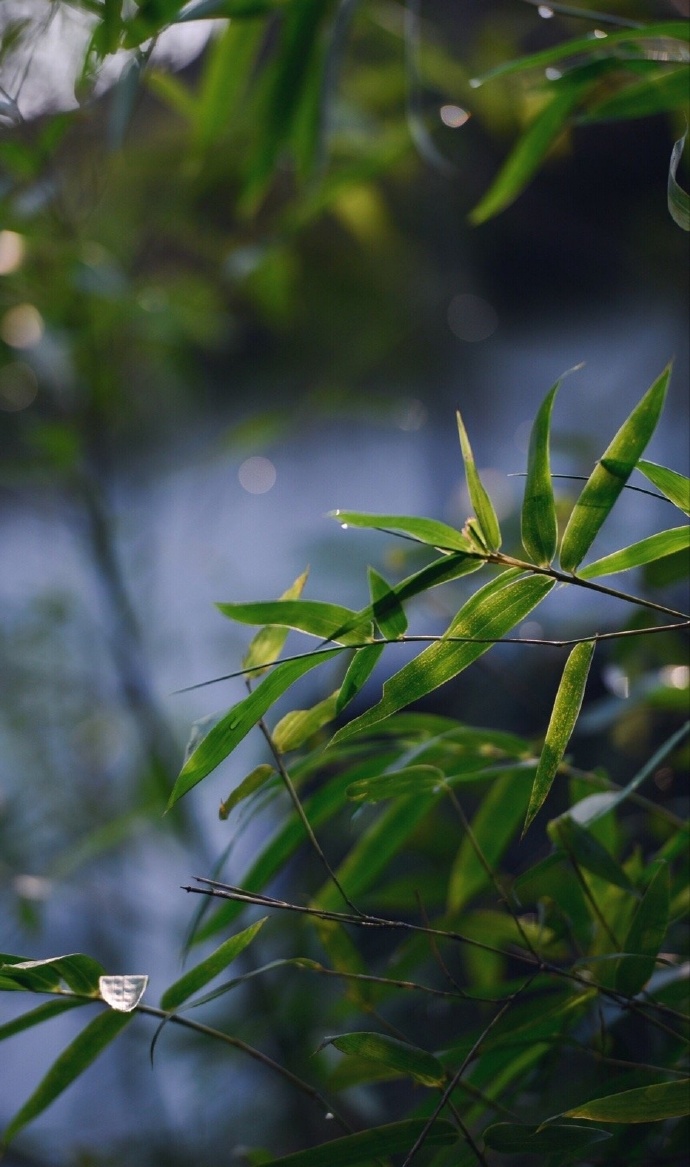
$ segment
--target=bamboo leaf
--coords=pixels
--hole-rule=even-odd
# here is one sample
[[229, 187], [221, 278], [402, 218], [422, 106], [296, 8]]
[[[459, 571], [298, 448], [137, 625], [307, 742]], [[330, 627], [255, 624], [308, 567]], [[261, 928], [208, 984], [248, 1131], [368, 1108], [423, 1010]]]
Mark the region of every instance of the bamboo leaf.
[[548, 824], [547, 831], [553, 842], [559, 846], [581, 867], [604, 880], [629, 892], [633, 890], [630, 880], [624, 871], [614, 859], [609, 852], [592, 834], [566, 813]]
[[101, 998], [114, 1010], [127, 1013], [133, 1011], [141, 1001], [148, 985], [149, 977], [144, 974], [130, 974], [128, 975], [119, 975], [103, 976], [99, 978], [99, 990]]
[[444, 772], [435, 766], [420, 764], [358, 780], [350, 785], [346, 792], [348, 799], [357, 802], [369, 802], [374, 803], [395, 797], [399, 797], [422, 792], [438, 792], [445, 780]]
[[461, 609], [448, 628], [445, 636], [472, 638], [464, 642], [454, 642], [443, 639], [431, 645], [384, 684], [382, 700], [342, 729], [334, 737], [331, 744], [336, 744], [370, 727], [437, 688], [466, 668], [491, 647], [492, 642], [504, 636], [530, 613], [553, 587], [554, 581], [544, 576], [523, 577], [520, 572], [511, 569], [490, 582], [472, 596]]
[[455, 411], [468, 491], [475, 517], [487, 548], [491, 551], [497, 551], [501, 544], [501, 533], [494, 507], [478, 473], [468, 436], [460, 412]]
[[559, 379], [554, 385], [544, 400], [536, 416], [530, 436], [527, 475], [521, 517], [521, 535], [524, 548], [534, 562], [543, 567], [549, 566], [556, 554], [558, 529], [550, 466], [550, 453], [549, 449], [551, 416], [554, 400], [561, 383]]
[[437, 1058], [420, 1048], [386, 1035], [372, 1032], [353, 1032], [345, 1034], [327, 1037], [319, 1044], [318, 1051], [331, 1044], [342, 1053], [363, 1058], [383, 1064], [389, 1068], [405, 1075], [426, 1086], [440, 1086], [446, 1081], [446, 1072]]
[[[246, 667], [254, 663], [265, 663], [275, 660], [281, 649], [289, 627], [304, 632], [323, 640], [337, 640], [346, 643], [350, 641], [358, 642], [370, 636], [371, 628], [363, 625], [355, 611], [338, 605], [318, 601], [296, 600], [279, 600], [266, 602], [246, 603], [221, 603], [216, 605], [223, 615], [241, 623], [279, 626], [273, 630], [278, 634], [271, 638], [262, 638], [260, 655], [254, 648], [254, 641], [242, 664]], [[338, 636], [339, 629], [348, 625], [357, 630]]]
[[79, 953], [75, 953], [36, 961], [14, 962], [9, 971], [14, 975], [15, 971], [25, 970], [29, 977], [27, 985], [35, 991], [43, 991], [38, 988], [34, 988], [34, 984], [39, 984], [32, 977], [45, 977], [45, 992], [57, 988], [62, 980], [75, 993], [97, 996], [98, 992], [99, 978], [105, 971], [102, 965], [89, 956]]
[[175, 803], [220, 764], [263, 716], [271, 706], [294, 682], [311, 669], [338, 655], [341, 649], [333, 649], [278, 665], [247, 698], [232, 708], [211, 730], [186, 761], [175, 783], [169, 799], [167, 810], [171, 809]]
[[21, 1129], [43, 1112], [96, 1058], [109, 1043], [119, 1034], [132, 1019], [133, 1014], [107, 1009], [90, 1022], [56, 1060], [35, 1091], [11, 1121], [4, 1132], [3, 1141], [6, 1146]]
[[544, 744], [535, 776], [522, 835], [524, 836], [547, 796], [571, 736], [580, 711], [595, 646], [593, 640], [576, 645], [569, 655], [559, 685], [549, 723]]
[[36, 1025], [41, 1024], [55, 1016], [74, 1008], [84, 1006], [88, 1001], [75, 998], [66, 998], [46, 1002], [34, 1009], [0, 1026], [0, 1041], [4, 1040]]
[[165, 991], [161, 999], [161, 1008], [168, 1012], [174, 1011], [190, 997], [226, 968], [251, 942], [265, 922], [266, 916], [224, 942], [208, 957], [186, 973]]
[[250, 796], [264, 784], [276, 771], [272, 765], [264, 763], [254, 768], [242, 781], [221, 805], [219, 811], [219, 817], [223, 820], [227, 819], [232, 809], [242, 801]]
[[339, 689], [308, 710], [296, 710], [288, 713], [278, 722], [272, 732], [272, 737], [277, 750], [282, 753], [297, 749], [307, 741], [320, 729], [335, 718]]
[[[519, 823], [524, 814], [529, 794], [529, 786], [526, 774], [510, 770], [492, 784], [475, 815], [471, 825], [473, 835], [490, 869], [494, 869], [501, 858], [518, 828]], [[470, 838], [467, 834], [463, 839], [456, 859], [451, 869], [448, 890], [448, 909], [456, 914], [483, 888], [490, 882], [490, 877]]]
[[339, 714], [361, 689], [366, 682], [378, 661], [385, 647], [383, 644], [373, 644], [356, 650], [341, 685], [336, 703], [336, 713]]
[[[407, 1152], [426, 1127], [426, 1119], [409, 1119], [345, 1136], [305, 1151], [301, 1151], [276, 1159], [269, 1160], [265, 1167], [361, 1167], [382, 1156]], [[428, 1146], [446, 1146], [457, 1141], [457, 1130], [452, 1124], [443, 1120], [436, 1120], [426, 1138]]]
[[607, 119], [618, 120], [651, 116], [685, 107], [688, 101], [688, 71], [686, 66], [672, 70], [664, 69], [647, 78], [625, 86], [622, 90], [590, 105], [585, 115], [580, 120], [585, 123]]
[[588, 579], [632, 569], [657, 560], [674, 553], [686, 550], [690, 547], [690, 527], [684, 526], [660, 532], [598, 560], [588, 564], [578, 573], [581, 578]]
[[681, 1079], [632, 1089], [619, 1093], [598, 1098], [565, 1112], [560, 1116], [616, 1123], [638, 1123], [664, 1120], [670, 1118], [683, 1116], [690, 1113], [690, 1079]]
[[468, 540], [458, 531], [446, 524], [437, 520], [417, 517], [359, 512], [339, 509], [329, 513], [328, 517], [336, 519], [344, 528], [353, 527], [382, 530], [389, 530], [407, 535], [418, 541], [440, 549], [459, 551], [475, 551]]
[[690, 478], [666, 467], [644, 460], [638, 460], [637, 467], [671, 502], [690, 516]]
[[[242, 662], [247, 669], [251, 669], [254, 677], [261, 675], [266, 669], [257, 670], [257, 666], [267, 666], [279, 657], [288, 634], [289, 625], [264, 627], [255, 635]], [[280, 601], [299, 600], [308, 577], [308, 571], [304, 571], [280, 597]], [[241, 620], [242, 616], [235, 616], [232, 611], [225, 610], [232, 605], [216, 605], [222, 613], [234, 619]], [[259, 619], [248, 622], [255, 623], [275, 624], [271, 621]]]
[[623, 944], [624, 954], [635, 954], [629, 961], [624, 955], [618, 966], [615, 985], [617, 990], [632, 997], [639, 993], [654, 972], [656, 958], [665, 936], [669, 917], [669, 902], [670, 886], [668, 865], [662, 862], [658, 866], [638, 906]]
[[654, 431], [663, 406], [671, 370], [669, 365], [647, 392], [614, 437], [586, 483], [569, 519], [562, 541], [560, 560], [563, 571], [574, 572], [588, 550], [626, 483]]
[[677, 178], [677, 171], [685, 146], [687, 132], [674, 143], [669, 166], [667, 189], [667, 202], [670, 215], [683, 230], [690, 231], [690, 196], [679, 184]]
[[388, 583], [373, 567], [368, 567], [368, 573], [369, 585], [373, 611], [377, 623], [382, 635], [387, 638], [394, 639], [404, 634], [408, 626], [408, 621], [400, 601]]
[[553, 1123], [542, 1127], [521, 1125], [510, 1123], [499, 1123], [484, 1129], [483, 1136], [486, 1145], [496, 1151], [503, 1153], [516, 1153], [549, 1154], [564, 1151], [575, 1154], [598, 1142], [611, 1138], [610, 1132], [600, 1129], [569, 1124]]

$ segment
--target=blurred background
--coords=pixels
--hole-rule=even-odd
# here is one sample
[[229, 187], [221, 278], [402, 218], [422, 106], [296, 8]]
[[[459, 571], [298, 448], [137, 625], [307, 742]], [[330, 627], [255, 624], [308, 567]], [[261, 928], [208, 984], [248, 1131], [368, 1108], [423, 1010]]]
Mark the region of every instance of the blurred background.
[[[595, 28], [597, 22], [517, 0], [425, 0], [424, 4], [346, 0], [331, 9], [332, 35], [321, 72], [309, 68], [315, 37], [284, 45], [279, 4], [236, 5], [238, 20], [190, 19], [115, 55], [92, 41], [99, 4], [5, 0], [0, 11], [0, 496], [1, 559], [0, 868], [3, 949], [32, 958], [84, 950], [115, 972], [150, 972], [152, 1000], [177, 974], [192, 911], [178, 885], [209, 871], [229, 847], [222, 877], [238, 881], [268, 824], [219, 822], [217, 804], [265, 754], [257, 736], [167, 818], [162, 813], [194, 722], [224, 711], [243, 695], [241, 680], [176, 695], [175, 691], [239, 669], [250, 632], [220, 616], [214, 601], [275, 598], [309, 565], [308, 597], [364, 605], [368, 562], [395, 580], [417, 563], [402, 541], [342, 529], [325, 515], [334, 507], [431, 516], [461, 525], [469, 514], [453, 412], [462, 409], [480, 468], [513, 548], [518, 549], [520, 484], [532, 418], [553, 381], [577, 364], [556, 400], [553, 463], [560, 474], [586, 474], [622, 420], [671, 358], [675, 361], [669, 401], [648, 457], [687, 472], [688, 240], [666, 211], [669, 152], [685, 125], [672, 115], [577, 125], [562, 136], [525, 192], [497, 217], [474, 227], [468, 220], [534, 108], [534, 87], [521, 76], [472, 85], [488, 68]], [[234, 1150], [255, 1140], [258, 1095], [265, 1146], [287, 1120], [309, 1137], [309, 1120], [262, 1068], [166, 1033], [151, 1074], [144, 1026], [138, 1025], [21, 1137], [5, 1162], [39, 1165], [140, 1163], [230, 1164]], [[543, 733], [562, 658], [534, 649], [493, 654], [428, 706], [467, 721], [532, 734]], [[612, 650], [595, 677], [591, 733], [631, 702], [604, 759], [615, 775], [628, 774], [674, 717], [674, 703], [659, 703], [658, 719], [636, 716], [634, 697], [678, 660], [675, 645], [656, 636], [631, 666]], [[40, 1034], [2, 1045], [13, 1067], [0, 1098], [3, 1126], [75, 1030], [69, 1014]], [[525, 635], [601, 630], [622, 619], [614, 602], [565, 603], [555, 595]], [[280, 1044], [318, 1044], [303, 1018], [277, 1033], [258, 988], [238, 999], [251, 1039], [280, 1058]], [[631, 494], [595, 546], [599, 555], [650, 533], [666, 518], [659, 502]], [[683, 0], [608, 3], [612, 18], [649, 21], [688, 16]], [[416, 631], [441, 631], [464, 593], [461, 589], [416, 614]], [[673, 562], [637, 583], [677, 602]], [[601, 740], [582, 733], [579, 750], [587, 765], [602, 760]], [[319, 21], [302, 0], [302, 32]], [[157, 5], [141, 3], [134, 16], [145, 23]], [[26, 1006], [2, 1001], [3, 1018]], [[323, 694], [306, 681], [305, 703]], [[578, 484], [563, 482], [564, 506]]]

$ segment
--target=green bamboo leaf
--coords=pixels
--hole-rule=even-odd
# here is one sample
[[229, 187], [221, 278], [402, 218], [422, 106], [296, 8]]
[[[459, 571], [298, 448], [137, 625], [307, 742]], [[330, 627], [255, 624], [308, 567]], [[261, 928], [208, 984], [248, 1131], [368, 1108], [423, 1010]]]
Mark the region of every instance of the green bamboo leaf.
[[595, 646], [593, 640], [577, 644], [568, 657], [557, 692], [544, 744], [535, 776], [522, 835], [524, 836], [546, 798], [563, 757], [579, 714]]
[[436, 1057], [420, 1048], [387, 1035], [371, 1032], [360, 1031], [327, 1037], [319, 1044], [318, 1051], [331, 1044], [342, 1053], [371, 1060], [412, 1078], [421, 1084], [432, 1087], [443, 1085], [446, 1079], [446, 1072]]
[[588, 579], [632, 569], [657, 560], [674, 553], [686, 550], [690, 547], [690, 527], [684, 526], [660, 532], [626, 547], [601, 559], [588, 564], [578, 573], [581, 578]]
[[[105, 971], [102, 965], [89, 956], [79, 953], [75, 953], [36, 961], [14, 962], [10, 971], [15, 975], [15, 971], [25, 970], [29, 977], [36, 976], [46, 978], [44, 992], [58, 987], [62, 980], [73, 992], [85, 995], [98, 996], [99, 978]], [[33, 983], [26, 986], [33, 988]]]
[[[364, 625], [354, 610], [321, 601], [293, 600], [279, 600], [270, 602], [222, 603], [216, 605], [223, 615], [242, 623], [274, 625], [277, 635], [272, 638], [262, 638], [260, 655], [251, 649], [242, 663], [246, 668], [255, 660], [262, 664], [275, 660], [276, 656], [271, 654], [276, 647], [279, 654], [289, 627], [304, 632], [323, 640], [336, 640], [345, 643], [367, 639], [372, 629]], [[348, 624], [357, 630], [338, 636], [339, 629]]]
[[666, 467], [644, 460], [638, 460], [637, 468], [676, 506], [687, 514], [690, 515], [690, 478]]
[[634, 890], [627, 875], [605, 847], [585, 828], [566, 813], [548, 824], [547, 831], [552, 841], [564, 851], [581, 867], [606, 881], [629, 892]]
[[[407, 1152], [426, 1127], [426, 1119], [411, 1119], [376, 1127], [337, 1139], [305, 1151], [301, 1151], [276, 1159], [269, 1160], [265, 1167], [364, 1167], [372, 1160], [388, 1155]], [[425, 1139], [428, 1146], [447, 1146], [457, 1141], [457, 1130], [452, 1124], [443, 1120], [436, 1120]]]
[[132, 1012], [138, 1005], [143, 997], [148, 985], [149, 977], [144, 974], [130, 974], [126, 975], [120, 975], [100, 976], [99, 981], [99, 990], [101, 998], [114, 1010], [127, 1013]]
[[542, 162], [552, 144], [566, 126], [569, 115], [594, 82], [589, 78], [580, 79], [570, 76], [551, 84], [556, 91], [554, 96], [530, 124], [517, 143], [490, 188], [470, 214], [469, 219], [475, 226], [483, 223], [508, 207], [528, 184]]
[[241, 802], [263, 786], [276, 771], [272, 765], [264, 763], [254, 768], [242, 781], [221, 805], [219, 811], [219, 817], [223, 820], [227, 819], [232, 809]]
[[263, 716], [271, 706], [297, 679], [316, 666], [337, 656], [341, 650], [333, 649], [279, 664], [249, 696], [232, 708], [211, 730], [186, 761], [175, 783], [166, 809], [171, 810], [175, 803], [220, 764]]
[[687, 132], [674, 143], [669, 166], [667, 189], [667, 202], [670, 215], [683, 230], [690, 231], [690, 196], [679, 184], [677, 178], [677, 171], [685, 146]]
[[665, 936], [668, 923], [670, 886], [668, 865], [662, 862], [658, 864], [655, 872], [638, 906], [623, 944], [623, 953], [635, 955], [629, 960], [624, 956], [618, 965], [615, 984], [616, 989], [632, 997], [639, 993], [654, 972], [656, 958]]
[[339, 692], [336, 704], [336, 712], [338, 715], [359, 692], [368, 679], [377, 663], [385, 646], [381, 644], [371, 644], [356, 651], [344, 677]]
[[297, 710], [287, 713], [276, 725], [272, 732], [273, 741], [277, 750], [282, 754], [299, 748], [326, 724], [333, 720], [336, 714], [337, 702], [339, 690], [307, 710]]
[[587, 481], [569, 519], [562, 541], [560, 560], [562, 571], [574, 572], [588, 550], [630, 476], [655, 429], [663, 406], [671, 370], [669, 365], [651, 387], [618, 431]]
[[524, 548], [533, 561], [543, 567], [548, 567], [554, 558], [557, 548], [558, 529], [550, 466], [549, 444], [551, 416], [554, 400], [561, 383], [560, 379], [554, 385], [544, 400], [536, 416], [530, 436], [527, 475], [521, 517], [521, 535]]
[[[268, 666], [279, 657], [288, 634], [289, 625], [263, 627], [254, 637], [243, 659], [243, 666], [251, 670], [254, 677], [262, 675], [266, 668], [257, 669], [257, 666]], [[308, 570], [298, 576], [294, 583], [280, 596], [280, 601], [299, 600], [308, 577]], [[232, 611], [225, 610], [232, 605], [216, 605], [223, 614], [240, 621], [242, 616], [234, 616]], [[248, 621], [252, 623], [264, 623], [270, 625], [276, 622], [260, 619]]]
[[477, 470], [468, 436], [460, 412], [456, 411], [457, 424], [469, 496], [484, 543], [491, 552], [499, 550], [501, 543], [501, 533], [497, 517], [492, 503]]
[[19, 1131], [45, 1110], [95, 1059], [110, 1042], [119, 1034], [132, 1019], [134, 1014], [107, 1009], [90, 1022], [56, 1060], [35, 1091], [10, 1122], [4, 1133], [3, 1142], [6, 1146]]
[[161, 998], [161, 1008], [171, 1013], [228, 966], [251, 942], [265, 922], [266, 916], [224, 942], [208, 957], [186, 973], [166, 990]]
[[65, 998], [46, 1002], [34, 1009], [0, 1026], [0, 1041], [4, 1040], [34, 1026], [42, 1023], [68, 1010], [88, 1004], [87, 1000], [72, 998]]
[[474, 549], [466, 538], [458, 531], [446, 524], [437, 520], [407, 516], [358, 512], [339, 509], [328, 513], [328, 517], [336, 519], [344, 528], [353, 527], [400, 532], [418, 541], [440, 549], [452, 551], [473, 551]]
[[404, 796], [421, 792], [433, 793], [438, 791], [445, 781], [444, 772], [435, 766], [419, 764], [367, 778], [360, 779], [349, 786], [346, 792], [348, 799], [357, 802], [369, 802], [374, 803], [391, 798]]
[[616, 1123], [638, 1123], [664, 1120], [670, 1118], [683, 1116], [690, 1113], [690, 1079], [681, 1079], [632, 1089], [619, 1093], [598, 1098], [565, 1112], [560, 1116]]
[[496, 1151], [503, 1153], [528, 1153], [544, 1155], [562, 1151], [576, 1154], [596, 1143], [610, 1138], [611, 1134], [606, 1130], [569, 1124], [553, 1123], [543, 1127], [521, 1125], [510, 1123], [499, 1123], [484, 1129], [483, 1136], [486, 1145]]
[[669, 70], [665, 68], [649, 77], [627, 85], [619, 92], [590, 104], [585, 115], [579, 120], [585, 123], [607, 120], [619, 120], [644, 117], [677, 110], [686, 107], [688, 102], [688, 71], [685, 65], [678, 69]]
[[[491, 785], [472, 821], [472, 833], [489, 867], [493, 869], [500, 860], [514, 835], [524, 814], [529, 795], [528, 774], [510, 770]], [[448, 909], [456, 914], [483, 888], [489, 884], [490, 877], [469, 836], [464, 836], [457, 857], [451, 869], [448, 890]]]
[[408, 621], [400, 601], [388, 583], [373, 567], [368, 567], [368, 576], [372, 607], [381, 635], [389, 639], [394, 639], [404, 634], [408, 626]]

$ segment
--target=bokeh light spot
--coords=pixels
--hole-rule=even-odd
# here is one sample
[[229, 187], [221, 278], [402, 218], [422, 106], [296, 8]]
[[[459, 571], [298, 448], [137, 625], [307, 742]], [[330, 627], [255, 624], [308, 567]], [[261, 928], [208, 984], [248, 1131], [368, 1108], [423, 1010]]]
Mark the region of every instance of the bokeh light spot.
[[7, 311], [0, 322], [0, 335], [9, 346], [21, 349], [30, 348], [38, 344], [43, 335], [44, 329], [43, 318], [37, 309], [31, 304], [19, 304]]
[[275, 467], [269, 459], [262, 456], [252, 456], [244, 461], [238, 469], [238, 477], [241, 485], [246, 492], [253, 494], [264, 494], [271, 490], [276, 482], [277, 474]]
[[0, 410], [7, 412], [20, 412], [32, 404], [38, 392], [38, 384], [36, 376], [32, 368], [23, 362], [13, 362], [0, 369]]
[[480, 342], [489, 338], [495, 331], [498, 325], [498, 316], [492, 305], [480, 297], [470, 294], [462, 294], [454, 297], [449, 306], [447, 316], [449, 326], [454, 335], [461, 340], [469, 342]]
[[454, 104], [445, 104], [440, 107], [439, 114], [441, 120], [447, 127], [455, 129], [464, 125], [469, 119], [471, 115], [468, 111]]
[[407, 432], [413, 432], [422, 428], [426, 422], [428, 417], [428, 411], [422, 402], [417, 399], [409, 399], [401, 404], [400, 408], [396, 412], [395, 418], [397, 427], [401, 430]]
[[18, 269], [22, 264], [25, 253], [25, 246], [23, 236], [13, 231], [3, 229], [0, 233], [0, 275], [10, 274]]

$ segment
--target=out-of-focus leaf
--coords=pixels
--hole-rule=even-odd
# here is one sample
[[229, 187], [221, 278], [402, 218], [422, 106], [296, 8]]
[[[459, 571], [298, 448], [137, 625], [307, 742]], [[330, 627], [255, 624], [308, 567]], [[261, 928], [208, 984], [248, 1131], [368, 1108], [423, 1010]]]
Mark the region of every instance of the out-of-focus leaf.
[[181, 23], [205, 19], [212, 19], [233, 18], [238, 19], [264, 15], [281, 10], [289, 4], [291, 0], [196, 0], [196, 2], [184, 5], [173, 23]]
[[505, 209], [514, 201], [527, 185], [539, 167], [551, 146], [567, 124], [568, 117], [593, 83], [590, 78], [577, 78], [571, 75], [553, 83], [555, 94], [548, 103], [533, 120], [518, 141], [490, 188], [470, 214], [469, 219], [475, 225], [481, 224]]
[[667, 189], [667, 200], [669, 212], [676, 223], [685, 231], [690, 231], [690, 196], [680, 185], [677, 179], [677, 171], [684, 149], [688, 131], [679, 139], [674, 144], [669, 165]]
[[666, 467], [644, 460], [638, 460], [637, 467], [671, 502], [690, 516], [690, 478]]
[[528, 555], [540, 566], [548, 567], [556, 554], [558, 529], [550, 466], [550, 426], [553, 403], [561, 383], [559, 379], [554, 385], [544, 400], [537, 414], [531, 431], [528, 456], [528, 466], [521, 517], [521, 535], [523, 545]]
[[[60, 981], [64, 981], [73, 992], [86, 995], [97, 995], [100, 976], [105, 972], [103, 966], [89, 956], [79, 953], [34, 961], [26, 961], [14, 963], [9, 971], [14, 975], [24, 969], [29, 976], [46, 976], [46, 988], [58, 986]], [[31, 983], [27, 987], [34, 988]]]
[[[261, 629], [254, 637], [243, 660], [243, 667], [252, 670], [252, 677], [261, 676], [266, 670], [257, 666], [268, 666], [279, 657], [288, 634], [288, 624], [276, 626], [273, 620], [249, 619], [248, 623], [264, 623], [270, 626]], [[304, 571], [281, 596], [278, 602], [299, 601], [308, 577], [308, 571]], [[233, 610], [225, 611], [233, 605], [216, 605], [223, 614], [240, 621], [242, 617], [234, 614]]]
[[339, 714], [361, 689], [371, 674], [385, 647], [383, 644], [371, 644], [356, 651], [344, 677], [338, 695], [336, 703], [336, 713]]
[[601, 559], [588, 564], [578, 573], [584, 580], [632, 569], [660, 559], [667, 555], [686, 550], [690, 547], [690, 527], [684, 526], [659, 532]]
[[214, 726], [185, 763], [175, 783], [169, 799], [167, 810], [171, 809], [177, 801], [220, 764], [263, 716], [271, 706], [294, 682], [311, 669], [338, 655], [341, 649], [333, 649], [278, 665], [245, 700], [236, 705]]
[[669, 365], [654, 383], [617, 432], [586, 483], [569, 519], [561, 545], [560, 562], [563, 572], [575, 572], [621, 492], [655, 429], [663, 406], [671, 370]]
[[382, 700], [337, 733], [331, 744], [338, 743], [363, 730], [367, 729], [453, 678], [490, 648], [492, 642], [508, 634], [513, 627], [525, 618], [550, 591], [555, 581], [542, 576], [523, 577], [520, 572], [511, 569], [476, 592], [461, 609], [449, 626], [445, 637], [467, 637], [465, 642], [454, 642], [444, 639], [431, 645], [384, 684]]
[[381, 1063], [398, 1072], [410, 1077], [424, 1085], [433, 1087], [442, 1085], [446, 1078], [445, 1070], [436, 1057], [418, 1047], [383, 1034], [361, 1031], [326, 1037], [319, 1045], [319, 1051], [328, 1045], [332, 1045], [342, 1053], [360, 1057]]
[[593, 640], [576, 645], [570, 653], [564, 669], [554, 703], [544, 744], [535, 776], [522, 835], [526, 833], [531, 823], [546, 799], [572, 733], [580, 711], [595, 645]]
[[[492, 871], [503, 855], [518, 827], [520, 820], [524, 815], [530, 789], [526, 774], [511, 770], [493, 783], [477, 811], [471, 824], [473, 835], [489, 867]], [[448, 909], [456, 914], [484, 887], [490, 883], [490, 877], [469, 836], [464, 836], [457, 857], [451, 869], [448, 890]]]
[[70, 1009], [88, 1004], [87, 1000], [72, 998], [65, 998], [46, 1002], [34, 1009], [0, 1026], [0, 1041], [4, 1040], [34, 1026], [42, 1023]]
[[602, 100], [591, 103], [585, 115], [579, 119], [585, 123], [608, 119], [617, 120], [650, 116], [683, 108], [688, 104], [690, 78], [686, 64], [682, 68], [668, 71], [666, 68], [652, 76], [626, 86], [619, 92]]
[[350, 800], [358, 802], [366, 801], [374, 803], [390, 798], [399, 797], [422, 792], [434, 792], [446, 781], [442, 770], [434, 766], [421, 764], [411, 766], [354, 782], [347, 790], [347, 796]]
[[[426, 1119], [409, 1119], [345, 1136], [313, 1148], [276, 1159], [272, 1159], [265, 1167], [364, 1167], [372, 1161], [384, 1156], [408, 1151], [425, 1128]], [[436, 1120], [425, 1140], [429, 1146], [447, 1146], [457, 1141], [458, 1132], [452, 1124], [443, 1120]]]
[[568, 815], [563, 815], [549, 823], [547, 828], [549, 836], [555, 844], [559, 846], [580, 866], [609, 883], [628, 891], [633, 891], [629, 878], [605, 847], [587, 830]]
[[501, 533], [494, 507], [478, 473], [469, 439], [460, 412], [456, 411], [457, 424], [469, 496], [484, 542], [488, 550], [497, 551], [501, 544]]
[[122, 147], [133, 115], [137, 98], [140, 92], [143, 65], [139, 56], [135, 56], [126, 63], [117, 82], [111, 91], [110, 102], [111, 100], [108, 128], [108, 143], [111, 150], [116, 151]]
[[165, 991], [161, 999], [161, 1008], [168, 1012], [174, 1011], [191, 996], [221, 972], [249, 945], [265, 922], [266, 916], [224, 942], [208, 957], [186, 973]]
[[640, 991], [654, 972], [656, 958], [665, 936], [669, 917], [669, 871], [666, 863], [659, 863], [655, 872], [637, 908], [622, 946], [624, 954], [633, 954], [630, 959], [623, 955], [617, 969], [615, 985], [617, 990], [632, 997]]
[[101, 1052], [125, 1027], [132, 1020], [133, 1014], [107, 1009], [90, 1022], [56, 1060], [35, 1091], [14, 1117], [4, 1131], [3, 1140], [6, 1146], [19, 1131], [40, 1114], [90, 1065]]
[[642, 1123], [683, 1116], [690, 1113], [690, 1079], [682, 1079], [637, 1088], [611, 1095], [597, 1098], [563, 1113], [560, 1117], [567, 1117], [616, 1123]]
[[528, 1153], [545, 1155], [561, 1151], [566, 1151], [573, 1155], [583, 1151], [590, 1146], [611, 1137], [610, 1132], [601, 1129], [578, 1126], [574, 1124], [560, 1124], [554, 1123], [543, 1127], [525, 1126], [509, 1123], [499, 1123], [485, 1129], [482, 1135], [487, 1146], [501, 1153]]
[[317, 731], [334, 719], [336, 712], [338, 694], [339, 690], [335, 692], [308, 710], [296, 710], [288, 713], [277, 723], [272, 732], [273, 741], [279, 753], [285, 753], [299, 748], [314, 735]]
[[368, 573], [369, 587], [375, 618], [382, 635], [387, 638], [394, 639], [404, 634], [408, 626], [408, 621], [400, 601], [388, 583], [373, 567], [368, 567]]
[[134, 1010], [140, 1002], [148, 985], [149, 977], [144, 974], [131, 974], [127, 975], [117, 975], [103, 976], [99, 978], [99, 990], [101, 998], [113, 1009], [120, 1012], [128, 1013]]
[[263, 763], [254, 768], [242, 781], [221, 805], [219, 811], [219, 817], [223, 820], [227, 819], [233, 808], [256, 791], [276, 772], [273, 766], [267, 763]]
[[336, 519], [343, 527], [355, 527], [400, 532], [418, 541], [440, 549], [470, 552], [475, 550], [467, 539], [458, 531], [444, 523], [433, 519], [386, 514], [376, 514], [350, 511], [339, 509], [329, 513], [329, 517]]

